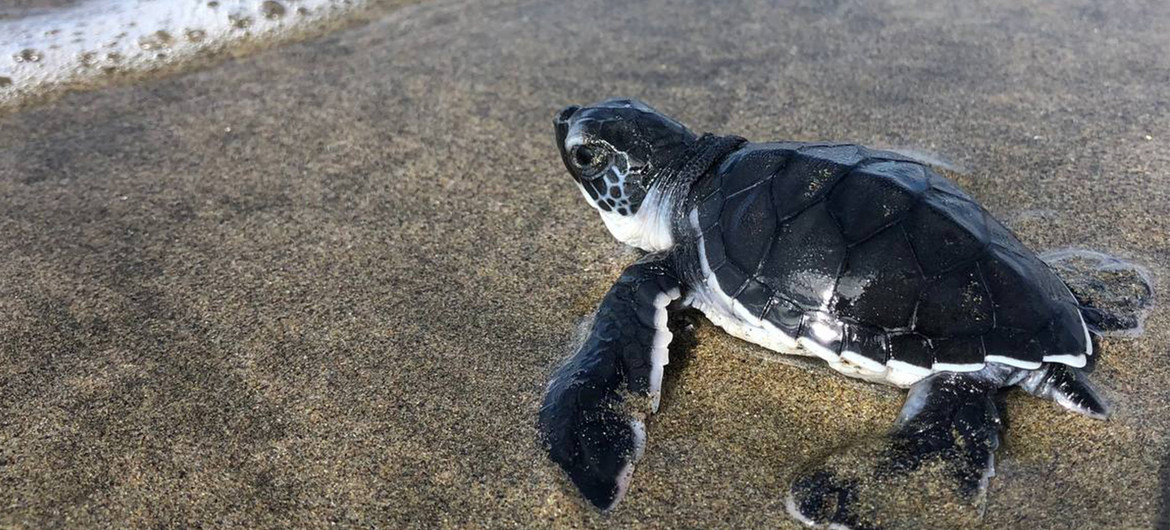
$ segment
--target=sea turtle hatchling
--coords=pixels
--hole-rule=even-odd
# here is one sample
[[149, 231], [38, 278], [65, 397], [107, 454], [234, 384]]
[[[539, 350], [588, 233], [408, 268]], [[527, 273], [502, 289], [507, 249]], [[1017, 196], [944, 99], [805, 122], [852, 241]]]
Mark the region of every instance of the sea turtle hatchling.
[[[615, 238], [649, 253], [625, 270], [601, 303], [584, 344], [552, 377], [539, 416], [539, 429], [550, 454], [590, 502], [607, 511], [621, 500], [645, 443], [644, 416], [657, 408], [672, 335], [667, 326], [668, 310], [691, 307], [731, 334], [779, 353], [816, 356], [846, 375], [911, 389], [890, 436], [909, 450], [889, 455], [884, 470], [912, 469], [934, 455], [956, 460], [955, 477], [966, 491], [981, 491], [990, 476], [1002, 422], [993, 397], [999, 389], [1014, 386], [1087, 416], [1105, 419], [1109, 409], [1083, 377], [1094, 353], [1090, 331], [1096, 322], [1047, 265], [955, 184], [916, 160], [894, 153], [843, 143], [749, 142], [737, 136], [698, 135], [639, 101], [621, 99], [563, 109], [555, 119], [556, 141], [566, 168]], [[850, 526], [849, 498], [816, 473], [796, 479], [788, 493], [789, 512], [803, 522]], [[632, 396], [647, 396], [646, 411], [633, 410]]]

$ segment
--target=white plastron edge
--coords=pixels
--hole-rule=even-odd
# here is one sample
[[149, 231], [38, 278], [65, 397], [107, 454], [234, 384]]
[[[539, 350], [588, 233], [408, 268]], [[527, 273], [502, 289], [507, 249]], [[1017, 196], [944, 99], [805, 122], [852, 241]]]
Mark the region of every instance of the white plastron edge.
[[931, 370], [938, 371], [961, 372], [969, 372], [981, 370], [985, 365], [985, 363], [965, 363], [961, 364], [953, 363], [934, 363]]
[[[991, 363], [992, 362], [1011, 366], [1024, 369], [1032, 370], [1037, 369], [1041, 366], [1042, 362], [1038, 361], [1026, 361], [1001, 355], [985, 355], [985, 362]], [[1045, 357], [1043, 362], [1048, 362], [1049, 357]]]
[[883, 372], [888, 368], [883, 364], [854, 351], [846, 350], [841, 353], [841, 359], [859, 366], [864, 369], [874, 372]]
[[886, 378], [890, 383], [900, 387], [908, 387], [933, 373], [933, 369], [917, 366], [903, 361], [891, 360], [885, 364], [889, 369]]
[[[1094, 353], [1091, 335], [1086, 323], [1082, 314], [1078, 310], [1078, 316], [1082, 325], [1086, 346], [1086, 350], [1084, 354], [1080, 355], [1074, 355], [1066, 354], [1043, 356], [1043, 362], [1064, 364], [1074, 368], [1083, 368], [1087, 363], [1087, 357], [1092, 356]], [[1067, 285], [1062, 283], [1071, 299], [1075, 300], [1075, 297]]]
[[[704, 241], [700, 234], [698, 238], [698, 253], [702, 272], [707, 289], [691, 301], [692, 305], [700, 310], [714, 323], [732, 335], [780, 353], [797, 353], [800, 347], [796, 340], [769, 322], [757, 318], [740, 303], [730, 297], [721, 289], [706, 257]], [[689, 213], [689, 220], [698, 233], [699, 229], [697, 208]], [[715, 300], [708, 300], [706, 295], [712, 296]], [[732, 317], [738, 318], [741, 322], [736, 322]]]

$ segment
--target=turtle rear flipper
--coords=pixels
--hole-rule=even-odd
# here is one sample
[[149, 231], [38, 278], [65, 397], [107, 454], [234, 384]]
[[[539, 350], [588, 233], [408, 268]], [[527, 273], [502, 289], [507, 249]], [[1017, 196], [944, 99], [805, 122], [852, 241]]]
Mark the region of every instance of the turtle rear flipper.
[[[664, 367], [667, 362], [667, 347], [672, 337], [667, 327], [667, 305], [680, 296], [680, 283], [666, 260], [651, 258], [628, 267], [602, 301], [587, 339], [577, 352], [555, 373], [549, 385], [539, 417], [539, 429], [551, 457], [564, 470], [587, 499], [601, 510], [610, 510], [620, 501], [628, 486], [635, 463], [640, 457], [646, 438], [642, 416], [657, 409]], [[643, 411], [636, 410], [637, 397], [648, 398]]]
[[1062, 364], [1046, 364], [1043, 368], [1034, 372], [1017, 385], [1031, 395], [1051, 400], [1066, 409], [1096, 419], [1107, 419], [1112, 409], [1108, 404], [1087, 381], [1080, 370]]
[[[792, 483], [786, 505], [790, 514], [806, 525], [821, 528], [880, 528], [880, 514], [894, 504], [907, 502], [907, 497], [925, 503], [922, 496], [928, 491], [963, 501], [978, 499], [994, 472], [994, 452], [1000, 444], [1001, 419], [994, 398], [999, 386], [998, 380], [981, 372], [960, 373], [942, 372], [913, 385], [893, 430], [873, 444], [846, 448], [799, 474]], [[948, 489], [935, 487], [937, 479], [950, 484]]]

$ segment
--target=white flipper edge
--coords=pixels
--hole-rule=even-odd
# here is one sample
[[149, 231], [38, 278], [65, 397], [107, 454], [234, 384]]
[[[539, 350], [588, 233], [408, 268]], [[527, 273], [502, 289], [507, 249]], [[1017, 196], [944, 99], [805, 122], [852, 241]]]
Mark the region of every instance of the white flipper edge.
[[604, 508], [602, 512], [610, 512], [619, 505], [628, 491], [636, 465], [643, 455], [646, 442], [646, 435], [644, 423], [637, 419], [631, 419], [630, 424], [633, 431], [635, 448], [633, 454], [630, 459], [621, 470], [617, 478], [617, 492], [611, 504]]
[[674, 337], [668, 327], [668, 319], [667, 306], [673, 301], [679, 298], [681, 293], [678, 287], [658, 295], [654, 303], [655, 307], [655, 319], [654, 323], [656, 330], [654, 335], [650, 357], [651, 361], [651, 371], [649, 381], [652, 412], [657, 412], [660, 404], [662, 382], [664, 374], [665, 365], [669, 363], [669, 353], [668, 346]]

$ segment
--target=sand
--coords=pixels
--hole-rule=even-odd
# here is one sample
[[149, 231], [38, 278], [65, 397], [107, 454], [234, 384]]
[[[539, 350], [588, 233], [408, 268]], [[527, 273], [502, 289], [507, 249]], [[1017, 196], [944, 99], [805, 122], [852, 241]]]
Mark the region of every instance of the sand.
[[[613, 241], [573, 187], [553, 148], [551, 119], [561, 106], [619, 95], [639, 97], [701, 130], [737, 133], [755, 139], [840, 140], [923, 151], [965, 169], [956, 179], [1036, 249], [1089, 248], [1122, 257], [1149, 268], [1158, 294], [1169, 292], [1165, 264], [1170, 258], [1170, 69], [1170, 4], [1154, 1], [1113, 3], [992, 0], [948, 8], [913, 1], [683, 2], [434, 1], [382, 12], [369, 23], [190, 73], [75, 94], [0, 119], [0, 527], [180, 527], [583, 528], [797, 528], [782, 507], [785, 484], [807, 460], [888, 428], [904, 392], [761, 358], [759, 348], [731, 338], [700, 318], [689, 351], [676, 353], [668, 369], [663, 407], [648, 425], [649, 444], [625, 503], [608, 517], [589, 509], [536, 445], [535, 415], [547, 376], [567, 353], [576, 329], [634, 253]], [[984, 528], [1146, 528], [1170, 526], [1170, 313], [1158, 304], [1138, 339], [1104, 341], [1094, 380], [1117, 405], [1110, 422], [1087, 420], [1015, 391], [1006, 397], [1009, 426], [980, 524]], [[910, 516], [889, 526], [927, 526]]]

